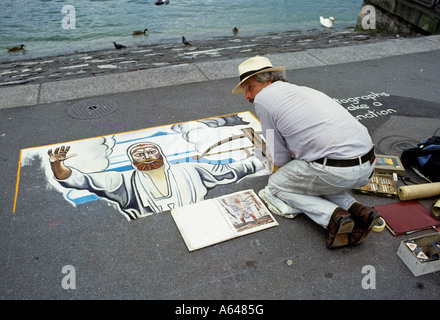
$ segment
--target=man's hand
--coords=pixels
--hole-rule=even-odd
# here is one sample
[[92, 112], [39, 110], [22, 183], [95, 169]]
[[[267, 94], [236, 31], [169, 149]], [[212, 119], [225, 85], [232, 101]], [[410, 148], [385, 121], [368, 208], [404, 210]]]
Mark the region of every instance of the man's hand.
[[77, 155], [78, 154], [73, 154], [69, 156], [67, 156], [68, 151], [70, 150], [70, 146], [67, 146], [66, 148], [63, 146], [60, 147], [62, 148], [56, 148], [54, 153], [52, 153], [52, 149], [49, 149], [48, 151], [48, 155], [50, 156], [49, 160], [51, 163], [56, 162], [64, 161], [68, 159]]
[[70, 169], [64, 165], [64, 161], [72, 157], [76, 156], [76, 154], [74, 154], [67, 156], [67, 154], [70, 148], [70, 146], [65, 147], [61, 146], [60, 148], [56, 148], [53, 154], [51, 149], [48, 150], [49, 159], [53, 173], [57, 179], [63, 180], [69, 177], [71, 173]]

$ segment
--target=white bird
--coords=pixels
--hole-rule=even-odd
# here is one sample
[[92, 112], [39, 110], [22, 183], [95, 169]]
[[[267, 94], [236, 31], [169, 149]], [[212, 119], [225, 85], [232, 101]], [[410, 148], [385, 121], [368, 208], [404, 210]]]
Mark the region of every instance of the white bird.
[[332, 28], [333, 24], [335, 19], [332, 17], [327, 18], [329, 19], [323, 18], [321, 15], [320, 20], [321, 24], [326, 27], [328, 28]]

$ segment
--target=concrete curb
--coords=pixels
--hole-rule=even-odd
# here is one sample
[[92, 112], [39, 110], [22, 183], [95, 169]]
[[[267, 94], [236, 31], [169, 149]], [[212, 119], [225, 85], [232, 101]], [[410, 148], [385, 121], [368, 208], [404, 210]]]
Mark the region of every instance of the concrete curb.
[[[224, 79], [233, 77], [237, 72], [237, 66], [244, 59], [230, 59], [217, 61], [178, 65], [132, 72], [112, 74], [94, 77], [43, 83], [0, 88], [0, 109], [22, 106], [29, 106], [53, 102], [71, 100], [109, 94], [127, 92], [203, 81]], [[285, 65], [288, 70], [353, 62], [378, 59], [395, 56], [436, 50], [440, 50], [440, 35], [433, 35], [423, 37], [407, 39], [394, 39], [376, 43], [369, 43], [324, 49], [312, 49], [304, 51], [267, 55], [274, 65]]]
[[153, 69], [123, 73], [111, 74], [96, 77], [44, 83], [41, 85], [38, 103], [48, 103], [52, 102], [70, 100], [87, 97], [123, 92], [135, 91], [172, 85], [177, 85], [185, 83], [199, 82], [207, 80], [194, 65], [179, 65]]

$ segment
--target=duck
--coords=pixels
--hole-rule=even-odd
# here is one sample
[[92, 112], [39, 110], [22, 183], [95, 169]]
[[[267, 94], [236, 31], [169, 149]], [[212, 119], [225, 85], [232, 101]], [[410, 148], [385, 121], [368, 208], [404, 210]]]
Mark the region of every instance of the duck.
[[232, 31], [234, 34], [234, 36], [238, 34], [237, 33], [239, 32], [239, 30], [235, 25], [232, 30]]
[[143, 31], [137, 30], [132, 32], [134, 33], [131, 34], [136, 35], [143, 35], [141, 34], [146, 35], [148, 31], [148, 30], [146, 27]]
[[121, 49], [126, 48], [126, 46], [119, 44], [115, 42], [113, 42], [114, 45], [116, 49]]
[[186, 45], [193, 45], [191, 43], [186, 40], [184, 36], [182, 36], [182, 43]]
[[169, 4], [169, 0], [164, 0], [166, 1], [162, 0], [157, 0], [155, 3], [155, 5], [163, 5], [163, 4], [167, 5]]
[[24, 50], [25, 45], [23, 44], [21, 44], [20, 47], [12, 47], [7, 49], [9, 53], [10, 52], [14, 52]]
[[334, 17], [324, 18], [321, 16], [320, 17], [320, 21], [323, 26], [328, 28], [332, 28], [334, 21], [335, 20]]

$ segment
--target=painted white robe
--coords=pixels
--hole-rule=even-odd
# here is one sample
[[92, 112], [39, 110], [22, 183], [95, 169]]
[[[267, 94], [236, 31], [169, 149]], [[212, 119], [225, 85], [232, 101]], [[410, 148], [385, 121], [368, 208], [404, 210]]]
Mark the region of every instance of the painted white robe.
[[202, 201], [208, 190], [220, 184], [228, 184], [239, 180], [245, 176], [264, 169], [264, 165], [257, 158], [248, 158], [243, 160], [229, 164], [214, 165], [203, 163], [190, 163], [170, 164], [165, 160], [165, 172], [168, 188], [168, 195], [164, 196], [160, 193], [148, 175], [135, 169], [131, 171], [124, 172], [110, 171], [85, 174], [74, 168], [70, 168], [72, 173], [69, 178], [62, 180], [57, 180], [63, 187], [87, 190], [99, 196], [116, 203], [121, 212], [129, 221], [158, 212], [170, 210], [174, 208]]

